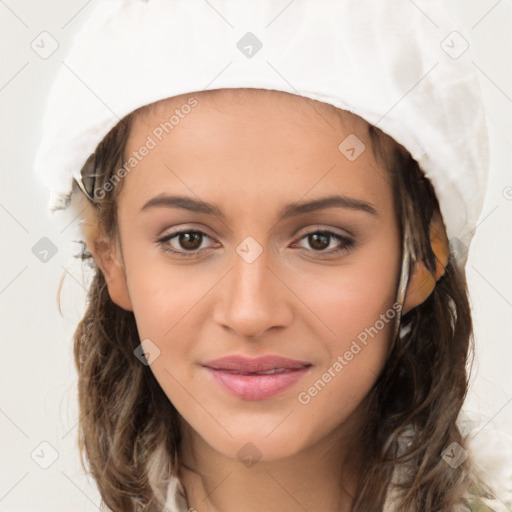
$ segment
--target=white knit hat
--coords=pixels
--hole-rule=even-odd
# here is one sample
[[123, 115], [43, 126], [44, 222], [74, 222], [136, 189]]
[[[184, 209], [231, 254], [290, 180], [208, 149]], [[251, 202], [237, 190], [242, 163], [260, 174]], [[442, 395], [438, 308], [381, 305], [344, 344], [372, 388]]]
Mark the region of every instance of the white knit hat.
[[469, 246], [483, 205], [489, 165], [489, 146], [480, 81], [472, 64], [467, 40], [441, 7], [434, 2], [383, 0], [295, 0], [286, 4], [275, 0], [217, 0], [214, 4], [200, 0], [101, 0], [74, 40], [70, 53], [64, 60], [48, 101], [42, 140], [36, 156], [35, 171], [50, 191], [49, 211], [66, 208], [71, 194], [73, 177], [79, 178], [82, 166], [101, 140], [119, 120], [137, 108], [172, 96], [210, 89], [246, 87], [279, 90], [325, 102], [354, 113], [390, 135], [410, 152], [434, 186], [457, 265], [465, 266]]

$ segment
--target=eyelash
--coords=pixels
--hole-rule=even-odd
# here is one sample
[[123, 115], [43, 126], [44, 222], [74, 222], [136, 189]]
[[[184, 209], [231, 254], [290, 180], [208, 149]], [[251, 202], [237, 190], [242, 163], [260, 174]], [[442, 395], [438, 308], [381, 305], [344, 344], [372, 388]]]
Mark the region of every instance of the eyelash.
[[[348, 252], [354, 248], [355, 244], [354, 240], [346, 236], [327, 230], [314, 230], [303, 235], [299, 240], [301, 240], [315, 234], [322, 234], [327, 235], [344, 244], [343, 247], [333, 250], [328, 251], [324, 250], [312, 250], [314, 253], [331, 255]], [[182, 234], [189, 233], [197, 233], [211, 239], [211, 237], [202, 231], [193, 229], [189, 229], [173, 232], [155, 241], [161, 246], [164, 251], [172, 253], [184, 258], [196, 256], [203, 249], [197, 249], [193, 251], [186, 251], [184, 252], [173, 249], [166, 243]]]

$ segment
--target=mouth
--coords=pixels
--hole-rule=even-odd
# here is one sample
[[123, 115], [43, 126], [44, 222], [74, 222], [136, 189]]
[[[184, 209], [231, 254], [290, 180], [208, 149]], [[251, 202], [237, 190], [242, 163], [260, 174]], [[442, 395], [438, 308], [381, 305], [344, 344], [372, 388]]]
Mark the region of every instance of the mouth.
[[277, 356], [270, 356], [254, 359], [250, 359], [237, 356], [231, 356], [206, 363], [203, 366], [212, 380], [224, 391], [233, 396], [246, 400], [261, 400], [273, 397], [291, 387], [307, 374], [312, 364], [308, 362], [288, 359]]
[[279, 368], [275, 368], [270, 370], [254, 372], [245, 372], [233, 370], [221, 369], [217, 369], [211, 368], [217, 371], [223, 371], [223, 372], [235, 374], [240, 375], [274, 375], [274, 374], [286, 372], [291, 371], [296, 371], [301, 369], [302, 368], [293, 369]]

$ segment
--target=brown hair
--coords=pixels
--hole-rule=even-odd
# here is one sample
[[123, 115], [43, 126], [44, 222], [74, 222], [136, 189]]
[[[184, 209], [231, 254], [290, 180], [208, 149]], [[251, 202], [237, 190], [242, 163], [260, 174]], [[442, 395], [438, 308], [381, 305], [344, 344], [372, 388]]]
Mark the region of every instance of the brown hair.
[[[442, 459], [441, 454], [453, 442], [465, 447], [465, 440], [456, 423], [468, 388], [468, 356], [474, 352], [471, 315], [465, 274], [456, 267], [452, 254], [445, 273], [427, 300], [401, 317], [401, 333], [396, 339], [385, 368], [367, 397], [369, 413], [363, 434], [365, 463], [351, 512], [380, 512], [395, 468], [408, 468], [400, 482], [403, 489], [397, 510], [447, 511], [463, 501], [465, 492], [489, 494], [490, 490], [473, 474], [471, 458], [454, 469]], [[74, 334], [74, 356], [78, 373], [79, 423], [79, 447], [83, 469], [94, 477], [105, 504], [113, 511], [163, 511], [169, 478], [178, 474], [180, 435], [178, 413], [148, 368], [133, 355], [140, 342], [133, 313], [117, 306], [110, 298], [104, 277], [82, 241], [81, 259], [89, 262], [95, 272], [88, 294], [86, 311]], [[385, 166], [393, 189], [396, 212], [402, 235], [406, 218], [411, 223], [415, 252], [430, 270], [435, 268], [435, 257], [429, 242], [430, 220], [439, 207], [432, 185], [409, 153], [380, 129], [368, 124], [369, 134], [375, 155]], [[117, 124], [101, 142], [88, 163], [97, 175], [96, 187], [102, 187], [123, 163], [124, 153], [135, 111]], [[117, 199], [121, 186], [116, 186], [94, 205], [94, 215], [102, 233], [113, 240], [117, 237]], [[411, 425], [418, 432], [405, 451], [399, 447], [399, 436]]]

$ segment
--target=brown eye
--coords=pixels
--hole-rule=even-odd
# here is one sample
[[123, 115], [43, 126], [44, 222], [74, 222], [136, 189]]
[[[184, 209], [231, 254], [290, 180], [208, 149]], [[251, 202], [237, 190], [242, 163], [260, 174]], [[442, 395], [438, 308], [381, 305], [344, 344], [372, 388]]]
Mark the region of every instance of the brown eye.
[[[324, 254], [335, 254], [352, 249], [355, 244], [354, 240], [346, 236], [327, 230], [318, 230], [306, 234], [301, 239], [307, 239], [307, 243], [311, 247], [313, 251]], [[331, 250], [326, 250], [333, 239], [337, 241], [339, 248]]]
[[[179, 254], [184, 256], [193, 255], [201, 250], [202, 241], [206, 238], [211, 238], [206, 234], [197, 230], [183, 230], [165, 236], [157, 240], [157, 243], [162, 246], [165, 251]], [[170, 242], [175, 239], [174, 243]]]
[[329, 246], [330, 235], [322, 233], [323, 232], [320, 232], [307, 235], [310, 246], [316, 250], [323, 250]]
[[185, 249], [190, 250], [196, 250], [200, 247], [202, 238], [201, 233], [195, 231], [193, 232], [184, 232], [177, 235], [178, 239], [177, 239], [180, 246]]

